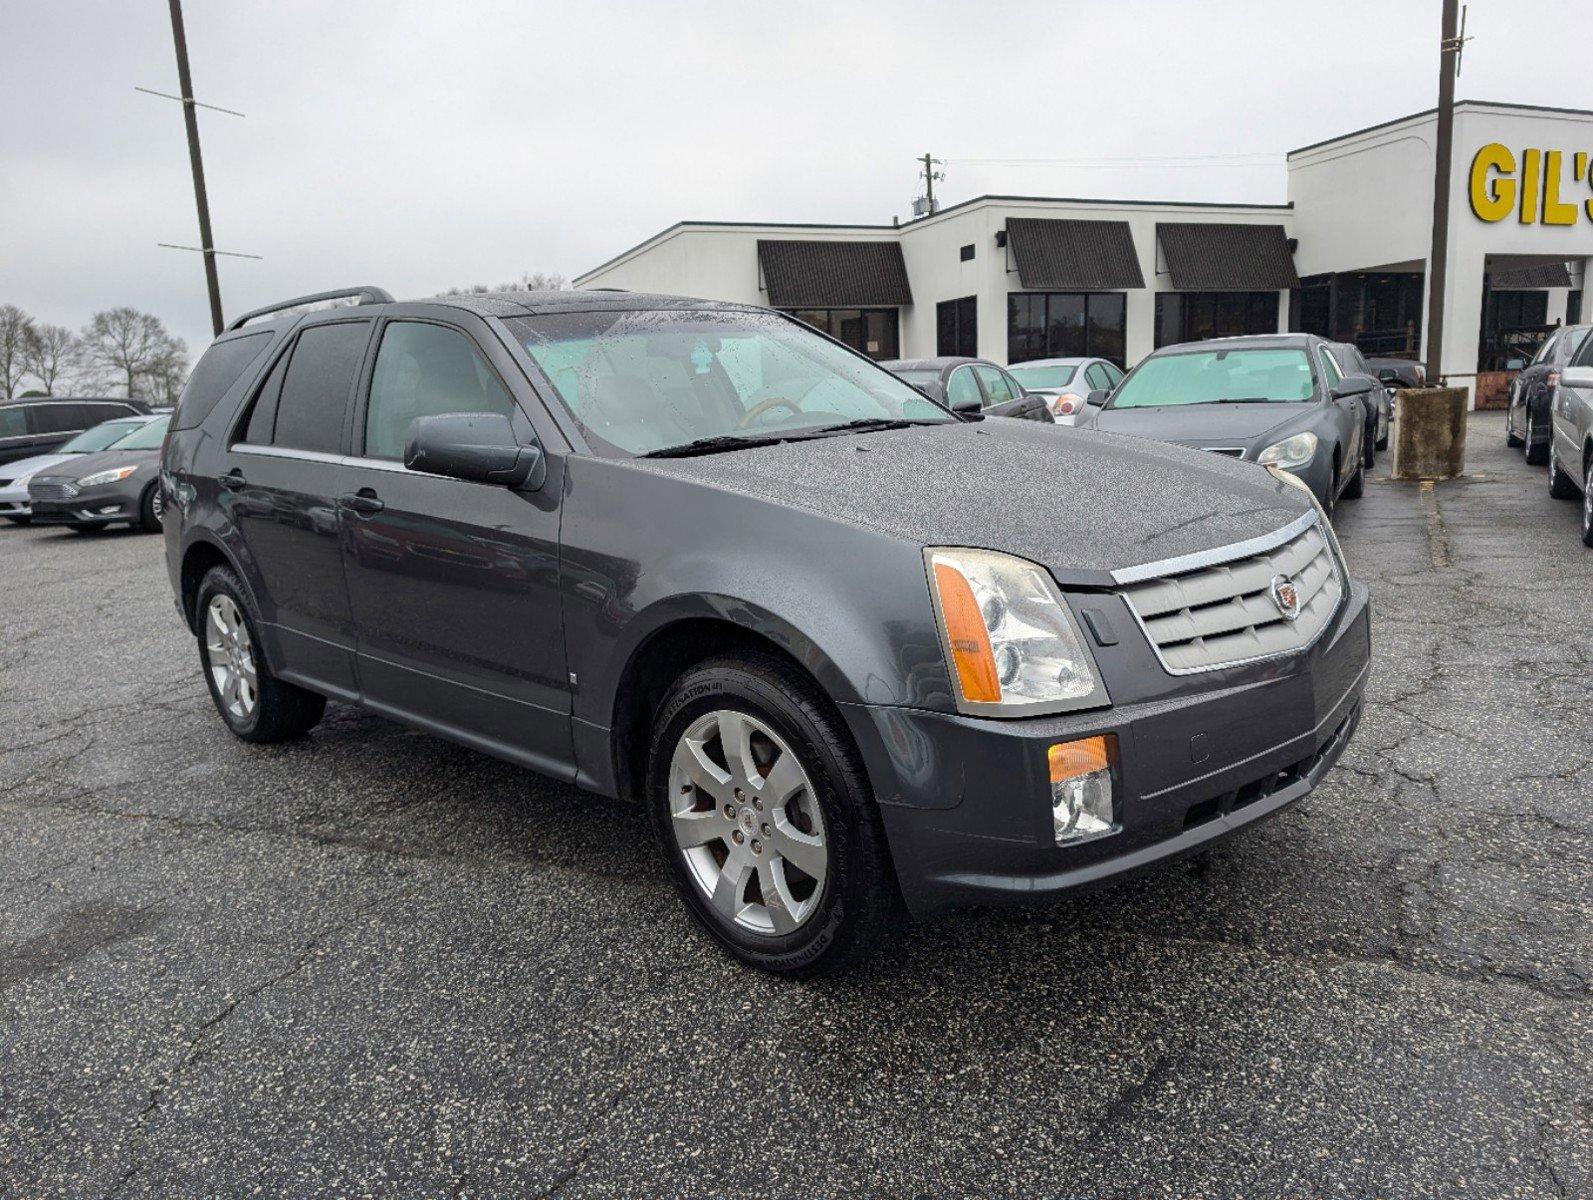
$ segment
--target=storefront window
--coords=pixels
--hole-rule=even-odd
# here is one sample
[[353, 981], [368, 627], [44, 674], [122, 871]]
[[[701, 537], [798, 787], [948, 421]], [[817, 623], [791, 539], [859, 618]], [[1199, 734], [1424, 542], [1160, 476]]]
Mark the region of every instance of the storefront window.
[[1291, 296], [1290, 329], [1357, 345], [1365, 355], [1411, 356], [1419, 351], [1425, 275], [1411, 272], [1349, 273], [1319, 275], [1305, 278]]
[[1163, 292], [1156, 295], [1156, 347], [1219, 337], [1277, 333], [1279, 329], [1279, 293], [1272, 291], [1252, 292]]
[[896, 308], [837, 309], [790, 309], [782, 310], [875, 360], [891, 360], [899, 357], [899, 333], [898, 312]]
[[954, 300], [942, 302], [937, 305], [937, 354], [941, 356], [960, 356], [971, 357], [977, 355], [977, 297], [969, 296]]
[[1029, 293], [1009, 294], [1008, 364], [1055, 357], [1100, 357], [1123, 366], [1126, 346], [1125, 326], [1126, 305], [1123, 293]]

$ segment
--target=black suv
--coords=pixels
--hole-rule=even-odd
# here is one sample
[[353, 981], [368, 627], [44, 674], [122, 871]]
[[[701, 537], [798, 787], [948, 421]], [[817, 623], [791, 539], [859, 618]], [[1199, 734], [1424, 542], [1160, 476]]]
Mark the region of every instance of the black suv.
[[346, 308], [244, 316], [207, 350], [183, 394], [162, 458], [170, 578], [218, 711], [237, 737], [267, 743], [307, 732], [335, 697], [600, 793], [644, 801], [689, 911], [740, 958], [769, 970], [804, 975], [845, 963], [895, 927], [899, 914], [1054, 895], [1180, 855], [1277, 811], [1310, 791], [1339, 755], [1357, 722], [1370, 659], [1366, 589], [1349, 581], [1331, 529], [1304, 484], [1252, 464], [1138, 439], [952, 413], [856, 352], [785, 315], [751, 306], [612, 292], [490, 293], [401, 304], [368, 287]]
[[109, 398], [30, 397], [0, 401], [0, 464], [7, 463], [48, 453], [80, 433], [110, 419], [149, 412], [148, 406], [140, 401]]

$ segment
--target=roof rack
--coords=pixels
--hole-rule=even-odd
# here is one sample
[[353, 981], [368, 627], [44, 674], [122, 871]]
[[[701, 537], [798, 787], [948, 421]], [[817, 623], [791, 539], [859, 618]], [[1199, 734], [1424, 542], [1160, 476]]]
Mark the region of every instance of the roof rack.
[[366, 285], [359, 287], [329, 291], [302, 296], [252, 310], [241, 315], [227, 325], [227, 332], [238, 329], [250, 321], [263, 316], [317, 302], [354, 297], [358, 297], [358, 305], [392, 303], [395, 298], [383, 288]]

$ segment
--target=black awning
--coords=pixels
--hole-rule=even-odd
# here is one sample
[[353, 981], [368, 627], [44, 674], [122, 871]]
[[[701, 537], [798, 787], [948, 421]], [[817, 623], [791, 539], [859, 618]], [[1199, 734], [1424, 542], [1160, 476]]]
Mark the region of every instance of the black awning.
[[1490, 269], [1488, 276], [1489, 287], [1496, 289], [1525, 289], [1570, 288], [1574, 286], [1567, 264], [1562, 261], [1547, 263], [1506, 266], [1498, 269]]
[[1157, 223], [1157, 235], [1173, 288], [1182, 291], [1232, 290], [1270, 290], [1297, 287], [1300, 283], [1282, 224], [1206, 223]]
[[1128, 222], [1116, 221], [1028, 218], [1007, 218], [1006, 227], [1008, 242], [1016, 262], [1021, 286], [1026, 289], [1061, 290], [1111, 290], [1144, 288], [1143, 276]]
[[892, 307], [912, 304], [912, 296], [900, 244], [893, 241], [828, 241], [758, 240], [759, 263], [770, 307], [782, 308]]

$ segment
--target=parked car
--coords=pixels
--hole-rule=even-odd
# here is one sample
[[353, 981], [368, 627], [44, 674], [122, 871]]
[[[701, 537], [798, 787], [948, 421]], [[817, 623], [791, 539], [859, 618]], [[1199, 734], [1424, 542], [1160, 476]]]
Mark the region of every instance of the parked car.
[[1323, 339], [1308, 334], [1279, 334], [1218, 339], [1163, 347], [1138, 363], [1090, 421], [1091, 428], [1159, 440], [1286, 470], [1304, 481], [1329, 513], [1339, 498], [1358, 498], [1364, 487], [1365, 396], [1375, 384], [1366, 378], [1342, 376]]
[[241, 739], [271, 743], [309, 731], [332, 696], [599, 793], [645, 802], [686, 908], [742, 961], [794, 976], [835, 968], [890, 935], [901, 917], [962, 905], [1040, 900], [1185, 854], [1278, 811], [1310, 791], [1339, 756], [1360, 715], [1370, 653], [1366, 588], [1351, 582], [1322, 511], [1297, 479], [1147, 441], [952, 413], [866, 358], [784, 314], [751, 306], [605, 291], [463, 295], [407, 304], [365, 287], [354, 306], [242, 317], [209, 348], [185, 391], [164, 450], [165, 548], [174, 597], [221, 719]]
[[111, 418], [147, 413], [150, 408], [141, 401], [109, 398], [28, 397], [0, 401], [0, 465], [50, 452], [82, 432]]
[[99, 530], [113, 523], [127, 523], [155, 533], [161, 527], [164, 499], [158, 484], [160, 449], [171, 419], [170, 413], [154, 417], [110, 447], [33, 473], [27, 486], [33, 524], [64, 524], [80, 532]]
[[1379, 381], [1392, 390], [1421, 387], [1425, 385], [1425, 368], [1423, 364], [1405, 358], [1372, 356], [1365, 361], [1373, 368]]
[[1593, 548], [1593, 337], [1584, 337], [1576, 354], [1562, 370], [1551, 394], [1549, 409], [1551, 430], [1547, 460], [1551, 496], [1564, 499], [1582, 497], [1581, 530], [1584, 544]]
[[1077, 425], [1086, 416], [1087, 398], [1091, 392], [1111, 390], [1123, 377], [1123, 372], [1114, 364], [1105, 359], [1083, 357], [1033, 360], [1013, 365], [1008, 369], [1011, 376], [1028, 391], [1045, 396], [1056, 424]]
[[1050, 423], [1052, 419], [1048, 399], [1029, 392], [1003, 368], [987, 360], [965, 357], [938, 357], [880, 362], [881, 366], [956, 412], [1020, 418]]
[[30, 477], [41, 470], [74, 460], [74, 457], [107, 449], [155, 417], [147, 415], [116, 418], [102, 423], [78, 435], [57, 448], [53, 453], [14, 461], [0, 467], [0, 515], [17, 524], [27, 524], [31, 516], [27, 488]]
[[1510, 386], [1507, 419], [1507, 446], [1525, 448], [1525, 459], [1529, 464], [1540, 465], [1548, 462], [1551, 424], [1551, 400], [1563, 369], [1576, 355], [1593, 325], [1573, 325], [1560, 329], [1545, 340], [1530, 363], [1511, 359], [1510, 368], [1519, 371]]
[[1387, 449], [1393, 413], [1393, 389], [1379, 380], [1373, 368], [1357, 347], [1351, 343], [1329, 342], [1328, 349], [1339, 369], [1346, 378], [1353, 376], [1365, 379], [1370, 385], [1365, 397], [1366, 414], [1368, 426], [1363, 446], [1363, 461], [1368, 468], [1375, 464], [1375, 450]]

